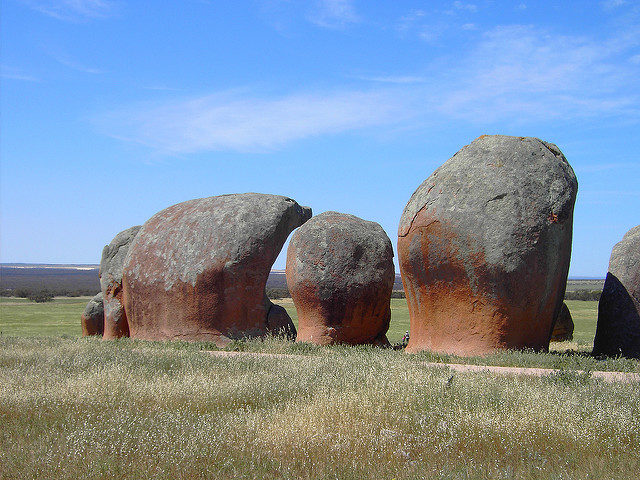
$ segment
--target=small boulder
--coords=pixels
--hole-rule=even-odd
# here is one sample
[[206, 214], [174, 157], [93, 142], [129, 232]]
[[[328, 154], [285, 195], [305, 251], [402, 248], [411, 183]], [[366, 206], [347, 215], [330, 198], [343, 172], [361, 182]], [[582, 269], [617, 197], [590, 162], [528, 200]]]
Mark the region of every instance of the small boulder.
[[177, 339], [186, 340], [208, 340], [222, 346], [233, 339], [262, 336], [268, 333], [286, 332], [292, 336], [296, 329], [285, 310], [271, 303], [264, 292], [270, 270], [290, 232], [311, 217], [311, 210], [284, 196], [247, 193], [218, 196], [187, 201], [170, 207], [156, 214], [143, 225], [125, 260], [123, 279], [123, 298], [132, 337], [153, 340]]
[[117, 234], [108, 246], [104, 246], [100, 266], [100, 281], [104, 302], [104, 339], [112, 339], [129, 336], [129, 328], [125, 310], [122, 303], [122, 280], [124, 260], [133, 241], [142, 226], [134, 226]]
[[623, 356], [633, 358], [640, 358], [640, 224], [626, 233], [620, 242], [614, 246], [610, 259], [608, 271], [598, 307], [598, 319], [593, 351], [594, 355]]
[[552, 342], [558, 342], [569, 341], [573, 339], [574, 324], [572, 318], [570, 311], [566, 304], [563, 301], [562, 307], [558, 316], [552, 332], [551, 339]]
[[82, 335], [84, 336], [103, 335], [104, 327], [104, 318], [103, 295], [101, 291], [89, 301], [81, 317]]
[[287, 284], [298, 314], [298, 342], [308, 342], [324, 345], [337, 343], [389, 345], [386, 335], [390, 320], [390, 298], [395, 277], [391, 241], [380, 225], [354, 216], [335, 212], [326, 212], [313, 218], [295, 232], [288, 247], [286, 268]]
[[295, 340], [297, 332], [293, 323], [285, 308], [279, 305], [272, 303], [268, 312], [266, 323], [267, 331], [271, 334], [277, 336], [282, 336], [290, 340]]
[[400, 268], [409, 308], [411, 335], [406, 351], [430, 350], [461, 355], [487, 354], [498, 349], [548, 349], [550, 332], [562, 305], [570, 259], [574, 202], [577, 191], [577, 180], [571, 167], [557, 146], [535, 138], [486, 135], [478, 138], [455, 154], [416, 189], [403, 212], [398, 231], [398, 251]]

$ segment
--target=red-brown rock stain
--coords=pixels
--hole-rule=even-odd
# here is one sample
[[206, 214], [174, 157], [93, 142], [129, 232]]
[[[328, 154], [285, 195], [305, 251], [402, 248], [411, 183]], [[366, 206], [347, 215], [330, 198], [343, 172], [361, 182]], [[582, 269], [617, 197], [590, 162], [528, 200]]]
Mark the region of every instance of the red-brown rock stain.
[[[150, 242], [144, 245], [137, 243], [132, 246], [136, 264], [142, 265], [149, 278], [137, 278], [134, 265], [125, 265], [123, 276], [123, 302], [128, 318], [132, 337], [151, 340], [183, 339], [188, 340], [208, 340], [223, 345], [235, 338], [265, 335], [267, 331], [266, 323], [269, 305], [265, 295], [265, 287], [272, 261], [276, 257], [275, 244], [261, 245], [257, 253], [229, 265], [229, 258], [208, 259], [206, 251], [197, 253], [205, 256], [203, 270], [192, 284], [178, 277], [166, 279], [166, 259], [161, 256], [172, 249], [170, 245], [165, 249]], [[184, 206], [179, 204], [168, 208], [164, 216], [149, 221], [143, 228], [152, 232], [162, 223], [161, 229], [171, 230], [174, 222], [179, 222]]]
[[[332, 290], [329, 298], [324, 298], [323, 285], [313, 283], [305, 278], [304, 272], [298, 271], [297, 249], [306, 250], [302, 240], [294, 235], [288, 247], [286, 267], [287, 285], [295, 305], [298, 317], [298, 325], [297, 342], [308, 342], [321, 345], [338, 344], [349, 344], [353, 345], [378, 343], [387, 344], [385, 335], [389, 327], [391, 317], [390, 300], [393, 279], [388, 286], [372, 285], [353, 287], [350, 291]], [[344, 244], [343, 234], [338, 230], [332, 230], [329, 235], [326, 256], [336, 256], [335, 246]], [[345, 283], [340, 272], [331, 272], [333, 284], [340, 285]], [[324, 268], [323, 260], [318, 258], [312, 261], [316, 268]], [[357, 253], [350, 259], [356, 263], [359, 259]]]
[[103, 298], [104, 310], [104, 328], [103, 339], [108, 340], [131, 336], [127, 317], [123, 301], [123, 294], [122, 285], [115, 283], [111, 283], [104, 294]]
[[[555, 295], [547, 291], [547, 271], [534, 257], [526, 263], [532, 267], [523, 280], [521, 271], [508, 274], [494, 272], [486, 263], [483, 252], [473, 248], [472, 240], [459, 238], [453, 228], [435, 219], [429, 210], [421, 209], [407, 235], [398, 237], [399, 263], [410, 315], [410, 339], [406, 352], [428, 350], [461, 355], [485, 354], [500, 349], [512, 349], [531, 348], [537, 350], [548, 350], [549, 337], [558, 302], [558, 293], [561, 289], [560, 280], [554, 282], [550, 289]], [[466, 242], [470, 249], [465, 256], [457, 249], [461, 242]], [[531, 291], [523, 291], [521, 283], [534, 286]]]

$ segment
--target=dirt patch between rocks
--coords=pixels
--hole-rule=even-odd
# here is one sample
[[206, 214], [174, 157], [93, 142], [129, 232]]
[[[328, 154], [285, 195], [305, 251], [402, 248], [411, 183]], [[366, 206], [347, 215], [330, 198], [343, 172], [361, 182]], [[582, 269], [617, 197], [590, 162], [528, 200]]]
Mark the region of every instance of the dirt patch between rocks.
[[[624, 372], [602, 371], [566, 370], [544, 368], [528, 367], [518, 367], [492, 366], [461, 364], [427, 362], [421, 364], [430, 367], [447, 368], [455, 372], [462, 373], [493, 373], [501, 375], [527, 375], [540, 377], [569, 372], [578, 375], [584, 375], [588, 374], [591, 378], [598, 379], [608, 382], [623, 382], [627, 383], [636, 382], [640, 382], [640, 374]], [[268, 358], [296, 358], [301, 355], [271, 353], [249, 352], [219, 351], [209, 351], [208, 353], [214, 356], [223, 357]]]

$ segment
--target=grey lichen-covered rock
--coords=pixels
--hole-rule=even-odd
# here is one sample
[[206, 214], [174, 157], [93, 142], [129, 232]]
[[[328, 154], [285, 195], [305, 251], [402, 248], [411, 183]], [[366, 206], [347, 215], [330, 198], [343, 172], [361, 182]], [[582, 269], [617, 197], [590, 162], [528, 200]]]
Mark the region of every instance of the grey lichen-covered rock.
[[401, 217], [398, 234], [399, 263], [409, 307], [412, 334], [406, 351], [429, 349], [458, 354], [481, 354], [504, 348], [520, 348], [547, 349], [552, 324], [562, 305], [570, 259], [573, 211], [577, 190], [577, 182], [574, 172], [557, 146], [534, 138], [494, 135], [480, 137], [454, 155], [419, 186], [410, 199]]
[[104, 328], [104, 318], [103, 295], [101, 291], [89, 301], [81, 317], [81, 324], [83, 337], [84, 336], [102, 335]]
[[566, 304], [564, 301], [552, 331], [551, 338], [551, 342], [558, 342], [569, 341], [573, 339], [574, 323], [570, 311]]
[[104, 339], [112, 339], [130, 335], [125, 311], [122, 304], [122, 287], [123, 265], [130, 246], [142, 226], [134, 226], [117, 234], [111, 242], [104, 247], [100, 265], [100, 282], [104, 300]]
[[634, 358], [640, 358], [640, 224], [627, 232], [619, 243], [614, 246], [610, 259], [608, 271], [598, 307], [598, 318], [593, 353], [597, 355], [622, 356]]
[[287, 255], [287, 284], [298, 313], [298, 332], [297, 341], [326, 345], [336, 343], [389, 345], [386, 336], [390, 319], [390, 299], [395, 276], [391, 241], [380, 225], [354, 216], [335, 212], [326, 212], [313, 218], [295, 232], [289, 245]]
[[125, 260], [123, 279], [124, 303], [132, 338], [158, 339], [210, 340], [223, 345], [231, 339], [259, 336], [282, 331], [293, 332], [295, 328], [283, 309], [273, 305], [265, 296], [265, 286], [271, 267], [290, 232], [311, 217], [311, 209], [299, 205], [290, 198], [274, 195], [248, 193], [217, 196], [187, 201], [168, 208], [156, 214], [143, 225]]

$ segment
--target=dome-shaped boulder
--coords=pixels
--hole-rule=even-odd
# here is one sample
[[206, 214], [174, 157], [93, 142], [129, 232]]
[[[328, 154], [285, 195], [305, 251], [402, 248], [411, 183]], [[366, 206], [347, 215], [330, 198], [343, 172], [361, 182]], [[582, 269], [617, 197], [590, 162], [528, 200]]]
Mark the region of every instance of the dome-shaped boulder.
[[409, 308], [411, 327], [407, 351], [431, 350], [461, 355], [484, 354], [499, 349], [548, 349], [551, 327], [562, 306], [570, 258], [574, 204], [577, 191], [577, 182], [574, 172], [558, 147], [534, 137], [481, 136], [455, 154], [417, 188], [403, 212], [398, 231], [398, 251], [400, 268]]
[[598, 319], [593, 351], [595, 355], [623, 356], [633, 358], [640, 358], [640, 224], [626, 233], [620, 242], [614, 246], [610, 259], [608, 271], [598, 307]]
[[314, 343], [324, 345], [337, 343], [352, 344], [370, 344], [389, 345], [386, 336], [390, 320], [390, 300], [394, 279], [393, 251], [390, 239], [379, 224], [350, 215], [333, 212], [326, 212], [313, 218], [295, 232], [288, 247], [286, 273], [288, 286], [298, 314], [298, 330], [297, 341]]
[[311, 217], [311, 209], [300, 205], [290, 198], [274, 195], [246, 193], [196, 199], [174, 205], [156, 214], [143, 225], [126, 258], [123, 277], [124, 304], [132, 337], [153, 340], [175, 339], [188, 340], [210, 340], [222, 345], [233, 339], [281, 333], [290, 334], [295, 329], [290, 319], [282, 318], [287, 312], [271, 303], [265, 295], [266, 282], [271, 268], [290, 232]]

